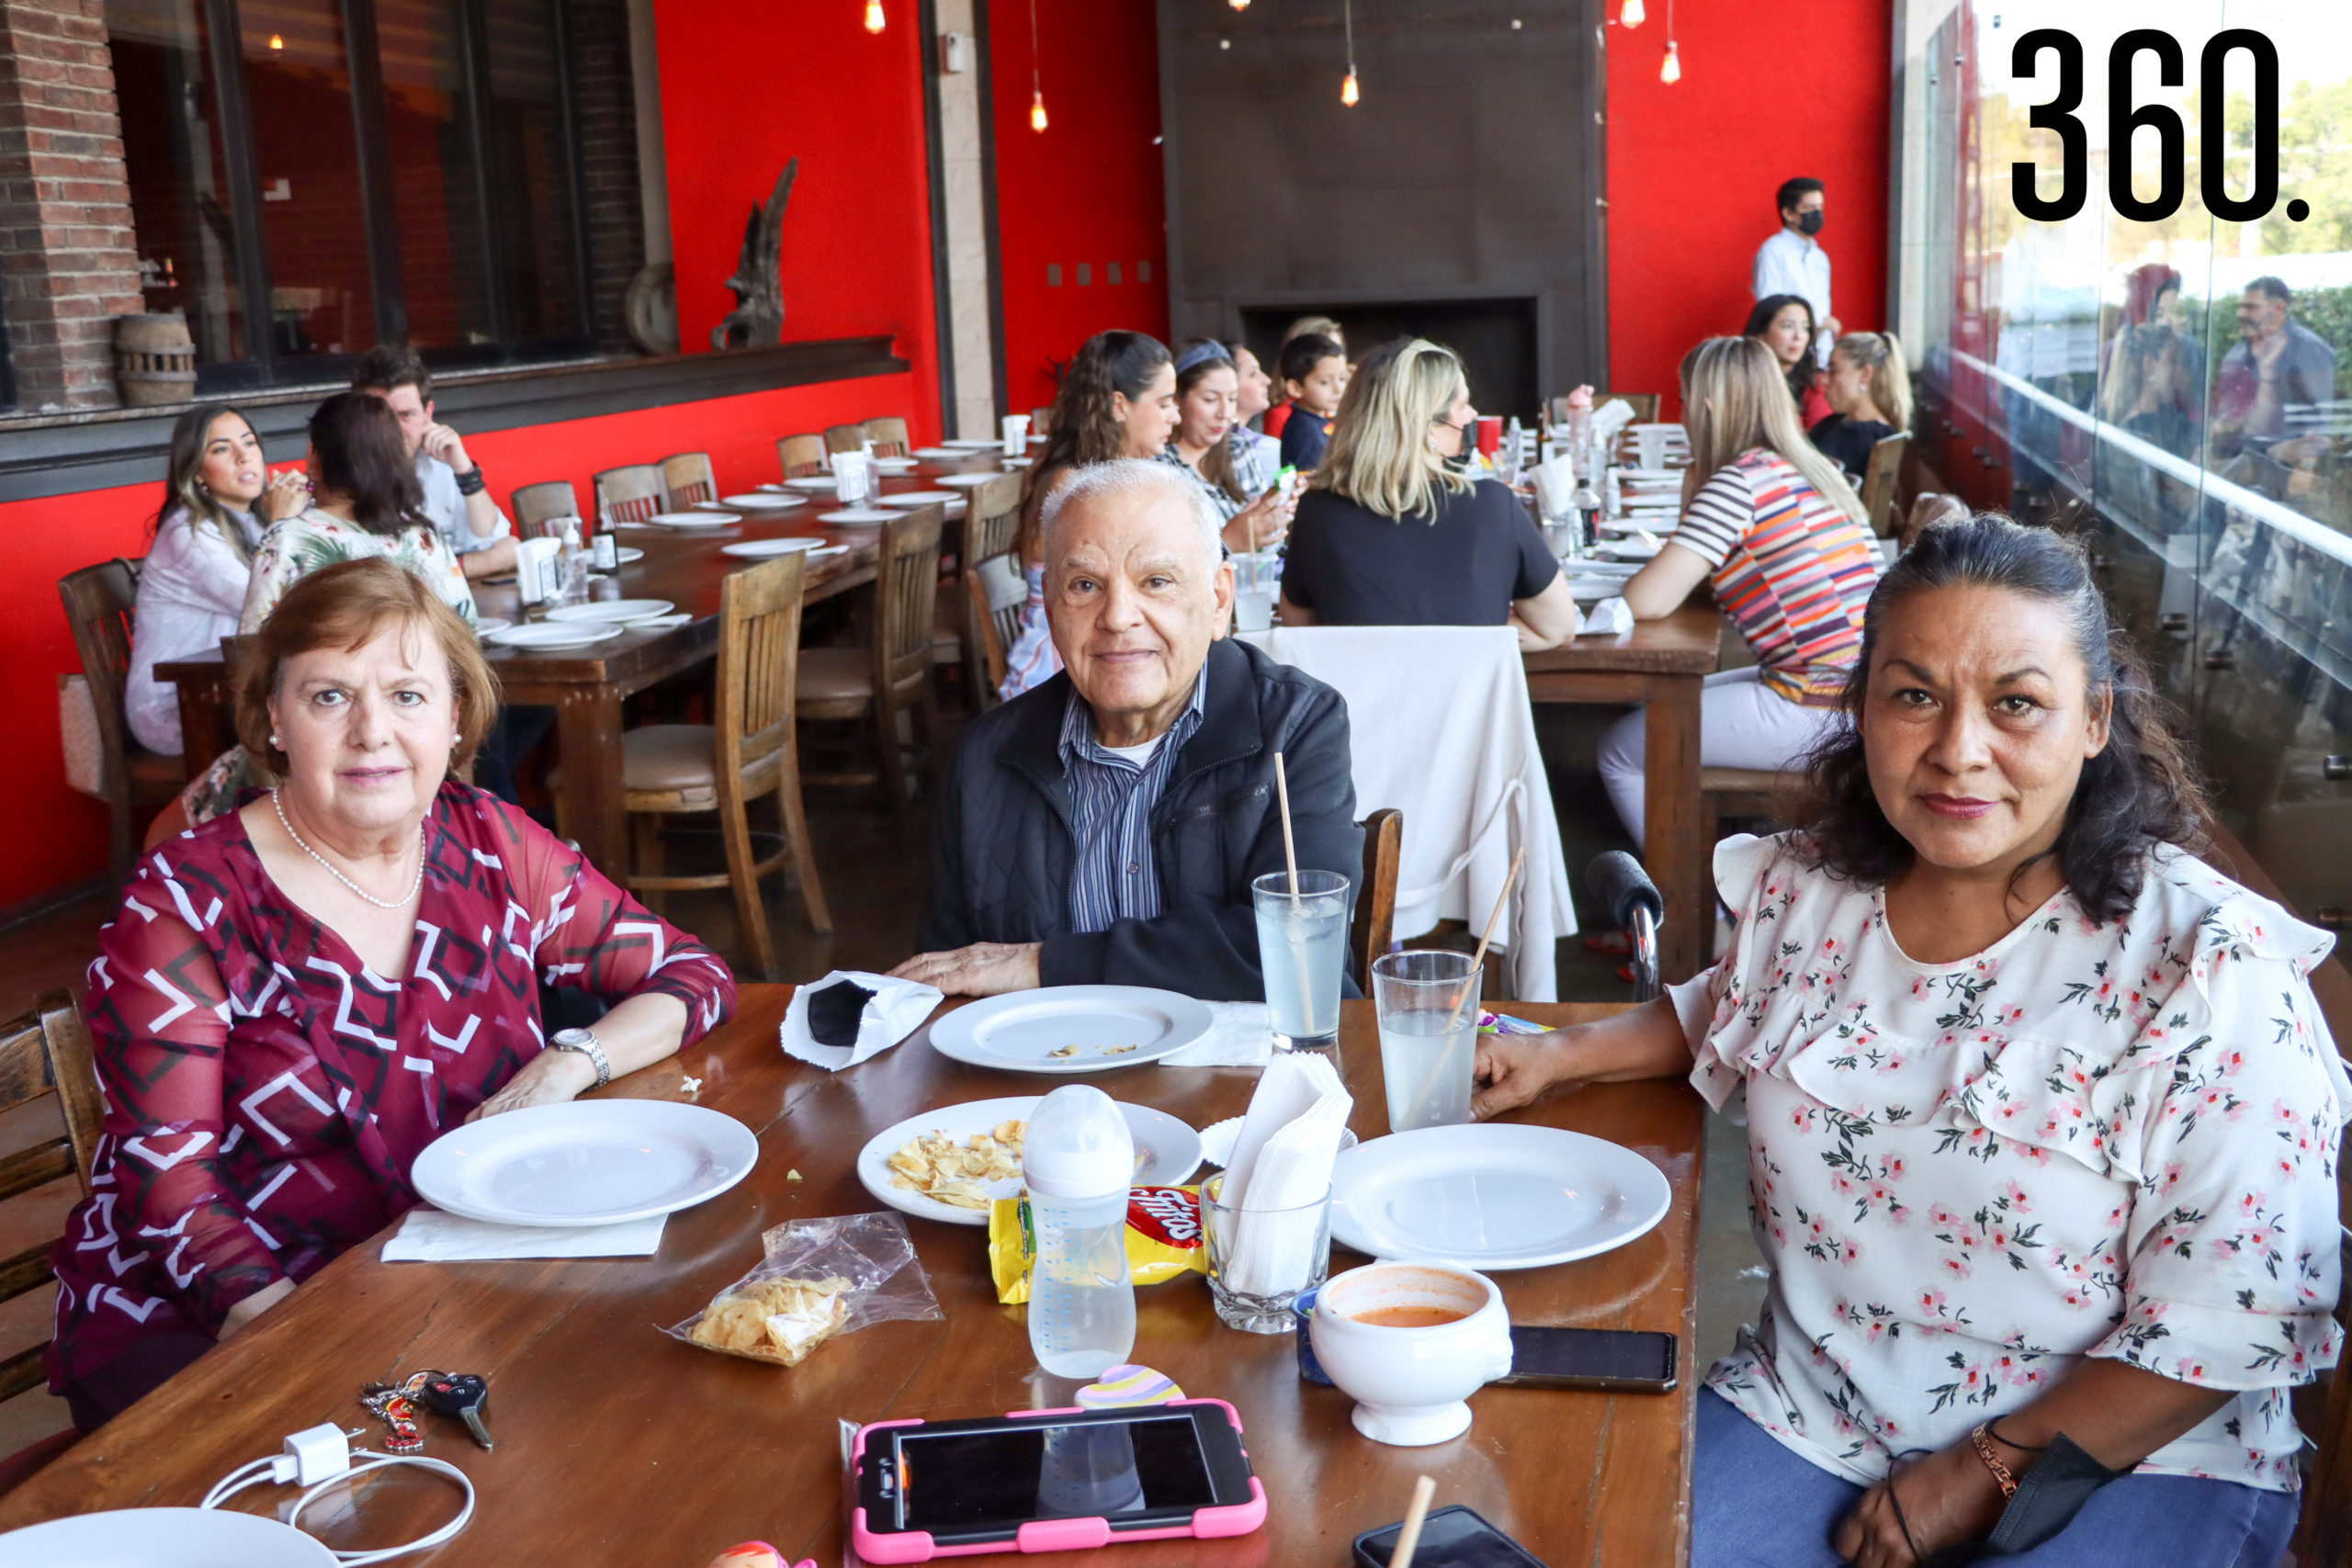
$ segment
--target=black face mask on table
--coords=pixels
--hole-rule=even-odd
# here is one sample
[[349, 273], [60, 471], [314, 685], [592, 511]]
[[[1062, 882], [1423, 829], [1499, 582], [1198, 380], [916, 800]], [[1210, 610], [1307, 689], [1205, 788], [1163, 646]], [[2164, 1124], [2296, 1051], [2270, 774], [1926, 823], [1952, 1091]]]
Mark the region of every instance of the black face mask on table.
[[1823, 211], [1819, 209], [1801, 213], [1798, 221], [1799, 231], [1808, 236], [1817, 235], [1823, 228], [1825, 220]]

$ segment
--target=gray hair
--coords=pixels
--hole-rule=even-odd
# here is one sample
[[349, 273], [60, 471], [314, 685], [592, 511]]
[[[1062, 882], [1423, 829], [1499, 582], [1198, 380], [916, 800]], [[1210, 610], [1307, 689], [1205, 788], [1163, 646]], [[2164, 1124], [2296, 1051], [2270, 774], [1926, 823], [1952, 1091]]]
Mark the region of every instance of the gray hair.
[[1102, 502], [1124, 502], [1139, 505], [1160, 500], [1173, 501], [1184, 507], [1199, 527], [1199, 538], [1212, 573], [1222, 559], [1222, 524], [1199, 480], [1186, 468], [1158, 459], [1122, 458], [1080, 468], [1046, 502], [1041, 525], [1048, 564], [1053, 560], [1052, 534], [1058, 520], [1074, 507]]

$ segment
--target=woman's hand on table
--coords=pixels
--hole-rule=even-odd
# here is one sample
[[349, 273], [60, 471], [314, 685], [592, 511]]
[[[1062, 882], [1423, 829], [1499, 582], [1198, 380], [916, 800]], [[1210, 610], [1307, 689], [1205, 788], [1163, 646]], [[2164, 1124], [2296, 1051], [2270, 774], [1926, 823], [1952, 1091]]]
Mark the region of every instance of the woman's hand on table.
[[256, 1318], [290, 1294], [297, 1287], [292, 1279], [280, 1279], [231, 1305], [215, 1339], [222, 1343], [229, 1340]]
[[468, 1122], [534, 1106], [567, 1102], [595, 1085], [595, 1067], [591, 1058], [579, 1051], [548, 1048], [527, 1063], [503, 1089], [481, 1104], [466, 1118]]
[[1670, 998], [1661, 998], [1600, 1020], [1534, 1034], [1479, 1036], [1474, 1072], [1473, 1115], [1481, 1120], [1526, 1104], [1551, 1089], [1578, 1089], [1589, 1083], [1631, 1081], [1680, 1076], [1690, 1071], [1692, 1054]]
[[949, 995], [984, 997], [1033, 988], [1041, 984], [1039, 964], [1042, 944], [978, 942], [958, 949], [917, 954], [891, 970], [891, 976], [930, 985]]
[[1578, 1074], [1576, 1062], [1574, 1029], [1532, 1034], [1480, 1034], [1476, 1047], [1472, 1109], [1474, 1117], [1480, 1120], [1528, 1104], [1553, 1087], [1580, 1088], [1589, 1076]]
[[2007, 1503], [1997, 1483], [1971, 1444], [1964, 1440], [1897, 1471], [1890, 1479], [1869, 1490], [1836, 1530], [1831, 1543], [1840, 1557], [1860, 1568], [1908, 1568], [1947, 1548], [1984, 1539], [1996, 1525]]

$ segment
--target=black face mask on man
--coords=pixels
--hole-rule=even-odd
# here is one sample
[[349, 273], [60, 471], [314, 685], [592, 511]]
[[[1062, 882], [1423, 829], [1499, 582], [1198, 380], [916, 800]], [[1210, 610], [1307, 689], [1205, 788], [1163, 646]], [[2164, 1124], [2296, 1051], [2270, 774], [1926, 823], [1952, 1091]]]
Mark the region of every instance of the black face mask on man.
[[1801, 213], [1798, 220], [1798, 229], [1808, 237], [1816, 235], [1822, 231], [1825, 220], [1823, 211], [1817, 209]]

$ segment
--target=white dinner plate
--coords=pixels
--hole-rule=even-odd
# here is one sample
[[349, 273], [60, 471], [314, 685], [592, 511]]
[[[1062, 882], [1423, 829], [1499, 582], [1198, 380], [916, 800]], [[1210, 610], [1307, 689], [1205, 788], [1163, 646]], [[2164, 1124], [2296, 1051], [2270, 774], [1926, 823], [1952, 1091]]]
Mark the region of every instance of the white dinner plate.
[[693, 502], [691, 510], [706, 512], [728, 512], [735, 510], [723, 502], [713, 499]]
[[14, 1568], [334, 1568], [340, 1560], [317, 1538], [268, 1517], [229, 1509], [160, 1507], [105, 1511], [74, 1516], [0, 1534], [0, 1559]]
[[955, 502], [961, 499], [953, 490], [926, 490], [885, 494], [878, 499], [884, 506], [919, 506], [937, 502]]
[[674, 608], [673, 602], [655, 599], [616, 599], [588, 602], [557, 608], [548, 612], [547, 619], [551, 622], [623, 622], [639, 620], [666, 615]]
[[[1044, 1096], [1015, 1096], [948, 1106], [911, 1117], [876, 1134], [861, 1149], [855, 1165], [860, 1180], [875, 1197], [907, 1213], [952, 1224], [982, 1226], [988, 1223], [989, 1212], [959, 1208], [891, 1184], [888, 1158], [908, 1143], [935, 1129], [961, 1143], [972, 1134], [990, 1132], [1004, 1120], [1027, 1120]], [[1134, 1139], [1137, 1161], [1132, 1185], [1180, 1186], [1198, 1169], [1202, 1160], [1202, 1138], [1187, 1123], [1163, 1111], [1147, 1106], [1119, 1102]], [[1018, 1175], [985, 1184], [991, 1199], [1017, 1196], [1023, 1184]]]
[[1657, 545], [1645, 544], [1636, 537], [1628, 537], [1606, 542], [1602, 547], [1604, 553], [1623, 560], [1645, 561], [1657, 556], [1662, 547], [1662, 543]]
[[792, 491], [806, 492], [831, 491], [836, 488], [836, 480], [829, 473], [791, 478], [783, 482]]
[[783, 509], [803, 504], [803, 499], [797, 495], [781, 494], [774, 492], [756, 491], [726, 496], [720, 503], [726, 507], [764, 510]]
[[1682, 469], [1678, 468], [1627, 467], [1618, 469], [1621, 483], [1650, 481], [1671, 481], [1679, 488]]
[[490, 1223], [521, 1225], [590, 1226], [649, 1218], [694, 1206], [731, 1188], [751, 1171], [758, 1157], [757, 1138], [741, 1122], [707, 1108], [668, 1100], [604, 1100], [535, 1106], [461, 1125], [431, 1143], [413, 1161], [411, 1181], [424, 1201], [447, 1211]]
[[644, 558], [645, 552], [642, 548], [627, 547], [616, 547], [616, 561], [620, 564], [626, 564]]
[[[1170, 991], [1140, 987], [1084, 985], [1037, 988], [992, 997], [946, 1014], [930, 1028], [931, 1044], [944, 1055], [974, 1065], [1026, 1072], [1065, 1075], [1102, 1071], [1149, 1063], [1202, 1039], [1214, 1025], [1208, 1004]], [[1068, 1055], [1053, 1054], [1073, 1046]]]
[[902, 474], [913, 470], [918, 466], [918, 460], [911, 457], [888, 457], [876, 456], [872, 461], [876, 469], [886, 474]]
[[803, 536], [743, 541], [721, 547], [721, 553], [728, 556], [749, 558], [765, 558], [805, 550], [813, 551], [823, 545], [821, 537]]
[[958, 489], [970, 489], [982, 485], [1000, 476], [987, 473], [957, 473], [939, 476], [936, 482], [944, 487]]
[[[1200, 1136], [1203, 1147], [1203, 1158], [1205, 1163], [1222, 1168], [1228, 1166], [1245, 1119], [1237, 1116], [1223, 1120], [1201, 1130]], [[1359, 1141], [1352, 1130], [1342, 1127], [1339, 1147], [1342, 1151], [1355, 1147]]]
[[477, 618], [475, 626], [478, 637], [486, 637], [492, 633], [505, 630], [514, 623], [503, 617], [483, 615]]
[[943, 446], [963, 452], [972, 452], [1001, 449], [1002, 443], [1000, 437], [977, 437], [973, 438], [947, 438], [942, 442]]
[[968, 451], [944, 446], [931, 446], [915, 450], [913, 456], [919, 459], [940, 460], [958, 460], [969, 456]]
[[618, 623], [625, 630], [646, 632], [672, 629], [687, 624], [695, 618], [690, 613], [677, 613], [669, 615], [654, 615]]
[[621, 635], [621, 626], [608, 622], [581, 622], [560, 623], [550, 621], [513, 626], [483, 638], [503, 646], [526, 649], [560, 649], [584, 646]]
[[1035, 458], [1028, 456], [1019, 456], [1001, 459], [1006, 468], [1023, 468], [1033, 465]]
[[1425, 1129], [1373, 1139], [1341, 1154], [1333, 1168], [1332, 1238], [1381, 1259], [1444, 1263], [1484, 1271], [1543, 1267], [1592, 1256], [1623, 1246], [1650, 1230], [1667, 1212], [1672, 1192], [1665, 1176], [1643, 1156], [1596, 1137], [1555, 1128], [1510, 1123], [1487, 1123]]
[[852, 507], [819, 514], [819, 521], [832, 524], [868, 525], [892, 521], [901, 514], [890, 511], [873, 508]]
[[699, 528], [726, 526], [736, 520], [732, 513], [684, 512], [680, 513], [666, 512], [655, 513], [645, 521], [651, 525], [677, 528]]

